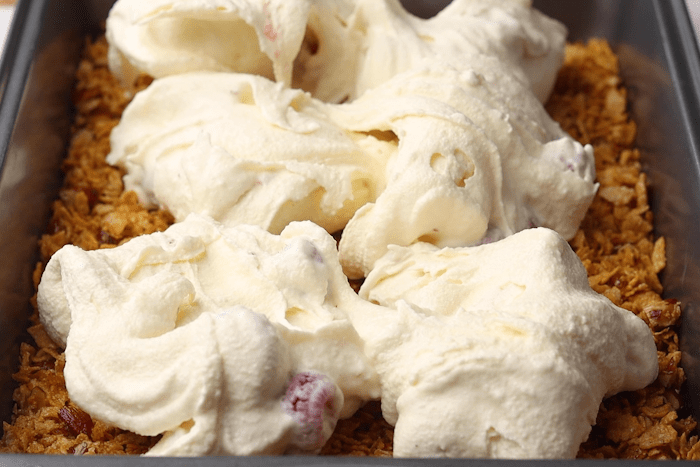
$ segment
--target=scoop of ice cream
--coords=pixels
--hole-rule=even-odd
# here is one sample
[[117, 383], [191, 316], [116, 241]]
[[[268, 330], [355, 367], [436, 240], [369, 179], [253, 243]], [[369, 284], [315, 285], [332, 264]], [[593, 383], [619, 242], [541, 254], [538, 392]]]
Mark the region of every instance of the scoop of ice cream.
[[250, 75], [215, 73], [195, 73], [173, 76], [157, 80], [134, 98], [111, 135], [111, 151], [108, 162], [126, 167], [125, 187], [137, 192], [142, 203], [167, 207], [179, 222], [192, 212], [203, 214], [229, 225], [240, 223], [254, 224], [277, 234], [292, 220], [310, 220], [332, 232], [342, 229], [358, 207], [374, 199], [378, 190], [376, 173], [383, 173], [383, 143], [370, 135], [350, 135], [329, 120], [324, 105], [299, 91], [287, 89], [266, 79]]
[[[360, 44], [344, 52], [353, 55], [355, 50], [364, 50], [363, 54], [355, 60], [357, 69], [354, 88], [347, 96], [351, 100], [387, 81], [397, 74], [410, 70], [425, 61], [442, 61], [457, 67], [470, 63], [479, 55], [493, 56], [512, 67], [522, 70], [527, 77], [528, 87], [543, 103], [549, 95], [562, 60], [567, 31], [563, 25], [533, 9], [530, 0], [454, 0], [435, 17], [425, 20], [417, 18], [406, 12], [397, 0], [379, 1], [365, 0], [356, 2], [356, 10], [347, 23], [351, 38], [355, 38]], [[309, 78], [314, 80], [323, 66], [316, 63], [325, 59], [321, 53], [309, 58], [303, 69], [314, 69]], [[322, 82], [316, 87], [300, 86], [322, 99], [333, 97], [325, 91], [326, 83]], [[346, 72], [341, 67], [322, 70], [329, 76], [328, 83], [337, 82], [336, 76]], [[324, 42], [319, 39], [319, 51]]]
[[573, 237], [597, 190], [592, 146], [581, 145], [562, 131], [528, 89], [526, 78], [498, 59], [481, 55], [472, 65], [456, 68], [444, 63], [430, 63], [395, 77], [351, 103], [331, 108], [333, 117], [343, 127], [357, 132], [381, 130], [394, 136], [398, 154], [387, 162], [386, 187], [375, 200], [360, 208], [346, 226], [340, 245], [340, 258], [347, 275], [354, 278], [365, 276], [390, 245], [409, 245], [419, 240], [442, 246], [462, 246], [498, 240], [528, 227], [543, 226], [555, 230], [566, 238]]
[[[150, 453], [159, 455], [266, 454], [314, 450], [327, 439], [338, 416], [350, 416], [363, 401], [379, 397], [377, 377], [363, 353], [363, 344], [347, 318], [341, 296], [353, 293], [340, 271], [334, 240], [322, 229], [309, 222], [292, 224], [278, 237], [254, 226], [225, 228], [207, 218], [193, 215], [162, 233], [142, 236], [113, 249], [87, 252], [71, 245], [60, 249], [48, 263], [40, 284], [37, 298], [42, 322], [53, 339], [66, 348], [65, 379], [71, 399], [94, 417], [143, 435], [166, 434]], [[286, 394], [309, 370], [320, 375], [322, 398], [331, 408], [301, 421], [284, 407]], [[309, 432], [320, 420], [323, 430]]]
[[543, 102], [548, 96], [562, 60], [566, 29], [562, 24], [536, 11], [528, 0], [455, 0], [434, 18], [423, 20], [410, 15], [397, 0], [204, 0], [161, 0], [146, 2], [139, 0], [118, 0], [110, 13], [107, 22], [107, 38], [110, 44], [110, 69], [127, 82], [140, 72], [160, 77], [192, 71], [229, 71], [258, 74], [310, 92], [319, 99], [330, 102], [352, 100], [397, 74], [406, 71], [425, 59], [439, 58], [456, 66], [466, 61], [474, 54], [494, 55], [525, 72], [532, 89]]
[[[286, 78], [275, 84], [259, 76], [195, 71], [159, 79], [135, 98], [112, 133], [109, 162], [126, 168], [125, 187], [137, 191], [143, 203], [167, 207], [179, 222], [194, 211], [229, 225], [251, 223], [278, 234], [291, 220], [311, 220], [331, 232], [345, 229], [340, 251], [344, 272], [353, 278], [365, 276], [390, 244], [407, 245], [421, 240], [441, 246], [461, 246], [496, 240], [528, 227], [545, 226], [572, 238], [596, 191], [592, 147], [577, 144], [549, 118], [532, 90], [547, 95], [562, 57], [565, 28], [532, 9], [529, 1], [457, 0], [435, 17], [424, 21], [408, 14], [397, 0], [307, 1], [276, 8], [275, 4], [227, 0], [185, 1], [175, 7], [165, 1], [155, 10], [122, 0], [113, 10], [114, 21], [132, 21], [138, 31], [160, 37], [167, 31], [189, 30], [160, 15], [216, 21], [237, 21], [263, 37], [267, 26], [257, 20], [261, 10], [306, 25], [305, 40], [288, 42], [279, 36], [285, 52], [300, 46], [301, 53], [294, 61], [293, 84], [331, 103], [351, 99], [349, 104], [327, 104], [304, 93], [288, 89]], [[289, 52], [278, 58], [266, 52], [275, 65], [289, 66]], [[191, 70], [213, 69], [192, 59]], [[120, 50], [120, 39], [113, 39], [113, 50]], [[146, 39], [134, 39], [136, 49]], [[543, 67], [547, 76], [535, 75]]]
[[131, 82], [138, 73], [147, 73], [155, 78], [191, 71], [236, 71], [274, 78], [287, 85], [291, 84], [292, 65], [301, 45], [306, 29], [306, 20], [311, 4], [310, 0], [136, 0], [119, 0], [111, 9], [106, 22], [106, 35], [110, 45], [108, 57], [111, 71], [124, 82]]
[[380, 305], [372, 310], [358, 307], [351, 317], [382, 380], [382, 414], [395, 426], [394, 455], [417, 456], [544, 458], [574, 457], [595, 421], [602, 398], [618, 392], [644, 387], [654, 380], [659, 369], [653, 336], [643, 321], [590, 289], [584, 267], [562, 237], [549, 229], [528, 229], [495, 243], [468, 248], [439, 249], [424, 242], [407, 247], [392, 247], [364, 282], [359, 296]]
[[126, 167], [125, 186], [136, 191], [144, 202], [167, 207], [179, 221], [194, 211], [226, 224], [252, 223], [276, 234], [293, 220], [311, 220], [331, 232], [346, 228], [340, 247], [343, 268], [349, 277], [364, 277], [390, 244], [407, 245], [419, 240], [442, 246], [461, 246], [496, 240], [533, 225], [552, 228], [567, 238], [573, 237], [596, 191], [592, 148], [575, 142], [554, 123], [527, 87], [526, 76], [496, 58], [480, 55], [473, 65], [456, 68], [443, 62], [429, 63], [395, 77], [349, 104], [326, 104], [302, 93], [251, 75], [215, 73], [190, 73], [159, 79], [134, 99], [111, 134], [112, 151], [107, 161]]

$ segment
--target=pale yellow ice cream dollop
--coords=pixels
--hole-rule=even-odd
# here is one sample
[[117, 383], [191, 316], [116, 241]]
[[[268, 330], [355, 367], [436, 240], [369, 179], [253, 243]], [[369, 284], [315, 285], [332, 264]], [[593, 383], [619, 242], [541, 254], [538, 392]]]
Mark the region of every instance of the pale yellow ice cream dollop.
[[572, 458], [590, 431], [603, 397], [648, 385], [657, 376], [658, 366], [653, 336], [643, 321], [591, 290], [581, 263], [563, 238], [547, 228], [529, 229], [494, 243], [476, 247], [439, 249], [423, 242], [409, 247], [392, 246], [366, 280], [357, 296], [344, 278], [331, 235], [309, 222], [291, 224], [278, 238], [253, 226], [226, 228], [194, 214], [165, 232], [140, 237], [112, 250], [84, 251], [67, 245], [51, 258], [38, 290], [40, 316], [52, 338], [66, 346], [65, 380], [71, 399], [95, 417], [145, 435], [166, 434], [149, 455], [264, 454], [317, 451], [329, 437], [338, 417], [351, 414], [362, 401], [381, 396], [384, 419], [395, 425], [394, 452], [395, 456], [535, 458]]
[[385, 419], [395, 425], [394, 454], [398, 456], [490, 457], [503, 458], [574, 458], [581, 442], [586, 440], [603, 398], [621, 391], [641, 389], [655, 380], [658, 370], [655, 341], [647, 325], [631, 312], [618, 307], [589, 287], [585, 268], [565, 240], [550, 229], [527, 229], [498, 242], [477, 247], [440, 249], [425, 243], [404, 247], [391, 246], [388, 254], [381, 259], [362, 286], [359, 296], [383, 306], [373, 311], [357, 308], [350, 316], [382, 381], [382, 409]]
[[455, 0], [435, 17], [425, 21], [410, 14], [396, 0], [118, 0], [107, 18], [107, 38], [110, 44], [109, 60], [112, 71], [124, 81], [130, 81], [139, 73], [147, 73], [157, 78], [192, 71], [223, 71], [256, 74], [309, 92], [317, 98], [335, 103], [356, 98], [399, 73], [413, 68], [426, 58], [446, 61], [456, 66], [479, 54], [492, 55], [525, 72], [533, 90], [542, 102], [548, 96], [562, 60], [566, 29], [562, 24], [533, 9], [531, 0]]
[[[283, 8], [268, 2], [184, 2], [156, 8], [121, 0], [111, 13], [111, 49], [128, 57], [155, 47], [151, 40], [182, 33], [181, 41], [157, 42], [178, 57], [187, 56], [182, 44], [190, 44], [191, 21], [221, 21], [252, 30], [265, 45], [269, 23], [245, 19], [270, 13], [270, 22], [297, 21], [307, 25], [319, 41], [314, 55], [305, 62], [303, 76], [326, 76], [320, 57], [350, 57], [349, 71], [330, 73], [364, 83], [364, 74], [354, 75], [353, 60], [368, 60], [375, 65], [358, 68], [378, 73], [361, 92], [340, 92], [352, 100], [344, 104], [326, 103], [300, 91], [289, 89], [287, 79], [275, 72], [276, 83], [252, 74], [192, 70], [247, 70], [236, 66], [214, 67], [194, 59], [156, 72], [148, 67], [162, 64], [155, 52], [142, 61], [130, 59], [142, 69], [163, 76], [135, 97], [112, 134], [109, 162], [126, 168], [125, 186], [138, 192], [143, 203], [169, 208], [179, 222], [191, 212], [206, 214], [228, 225], [251, 223], [278, 234], [291, 220], [312, 220], [331, 232], [346, 229], [340, 248], [344, 270], [349, 277], [365, 276], [390, 244], [408, 245], [420, 240], [443, 246], [461, 246], [496, 240], [528, 227], [544, 226], [572, 238], [596, 191], [592, 147], [579, 145], [551, 120], [532, 91], [547, 95], [561, 60], [565, 29], [519, 1], [458, 0], [430, 21], [411, 17], [396, 1], [290, 2]], [[274, 42], [285, 52], [278, 56], [261, 46], [261, 54], [274, 61], [306, 50], [292, 33], [278, 34]], [[254, 53], [222, 39], [231, 49], [223, 55]], [[546, 77], [533, 77], [536, 69], [546, 69]], [[342, 40], [340, 30], [360, 42]], [[324, 35], [322, 27], [336, 32]]]
[[379, 397], [378, 377], [363, 354], [363, 343], [348, 320], [339, 288], [348, 286], [339, 269], [334, 241], [323, 229], [309, 222], [292, 224], [278, 237], [252, 225], [227, 229], [209, 219], [194, 214], [164, 232], [138, 237], [117, 248], [86, 252], [74, 246], [63, 247], [50, 260], [40, 282], [37, 298], [41, 319], [53, 340], [66, 347], [65, 381], [71, 400], [96, 418], [143, 435], [165, 434], [148, 455], [245, 455], [319, 451], [332, 432], [338, 418], [350, 416], [362, 402]]

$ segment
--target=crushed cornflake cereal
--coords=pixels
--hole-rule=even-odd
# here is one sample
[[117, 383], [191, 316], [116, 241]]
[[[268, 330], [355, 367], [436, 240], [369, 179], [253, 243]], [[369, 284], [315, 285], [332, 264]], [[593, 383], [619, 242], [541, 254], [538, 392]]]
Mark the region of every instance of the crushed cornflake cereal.
[[579, 457], [595, 458], [674, 459], [700, 459], [700, 445], [695, 434], [697, 422], [691, 418], [679, 419], [678, 412], [681, 406], [680, 390], [685, 378], [683, 370], [679, 365], [681, 360], [676, 329], [681, 313], [681, 304], [675, 300], [661, 298], [662, 287], [658, 275], [665, 266], [665, 239], [653, 239], [653, 215], [649, 208], [646, 176], [641, 170], [639, 151], [634, 146], [636, 127], [627, 114], [627, 96], [619, 75], [618, 60], [606, 42], [592, 39], [587, 45], [575, 44], [568, 46], [565, 64], [560, 72], [556, 88], [547, 105], [547, 110], [575, 139], [595, 146], [596, 168], [600, 189], [580, 229], [571, 243], [587, 270], [591, 287], [618, 305], [633, 312], [647, 323], [653, 332], [658, 351], [659, 375], [653, 385], [639, 391], [622, 393], [603, 401], [590, 437], [580, 448]]
[[[86, 44], [83, 58], [78, 67], [73, 97], [76, 113], [71, 144], [64, 162], [65, 183], [52, 207], [53, 214], [46, 233], [39, 242], [41, 262], [36, 266], [33, 277], [36, 289], [46, 262], [61, 247], [70, 243], [87, 250], [113, 247], [135, 236], [165, 230], [174, 220], [166, 211], [149, 211], [139, 204], [137, 196], [132, 192], [124, 193], [121, 170], [107, 164], [105, 159], [109, 151], [109, 134], [118, 121], [123, 110], [136, 92], [150, 84], [150, 79], [141, 78], [132, 89], [123, 89], [107, 70], [107, 45], [104, 39]], [[33, 345], [24, 342], [20, 349], [20, 368], [13, 378], [20, 384], [14, 393], [15, 406], [12, 424], [3, 423], [3, 437], [0, 441], [0, 451], [54, 454], [143, 454], [159, 439], [136, 435], [95, 420], [70, 401], [63, 376], [64, 356], [45, 331], [35, 310], [29, 332], [34, 341]]]
[[[627, 114], [627, 95], [620, 78], [618, 60], [605, 41], [592, 39], [588, 44], [568, 44], [566, 60], [546, 109], [576, 140], [594, 145], [599, 191], [581, 227], [571, 243], [588, 272], [591, 287], [615, 303], [635, 313], [649, 325], [657, 343], [660, 374], [655, 383], [641, 390], [619, 394], [603, 401], [590, 437], [580, 448], [579, 458], [700, 459], [700, 445], [696, 432], [697, 422], [691, 418], [678, 418], [682, 402], [679, 394], [684, 378], [676, 330], [682, 307], [675, 299], [663, 299], [658, 275], [666, 265], [664, 238], [653, 239], [653, 216], [648, 205], [647, 184], [634, 143], [637, 129]], [[53, 215], [47, 232], [39, 242], [42, 259], [34, 271], [34, 282], [37, 286], [46, 260], [63, 245], [71, 243], [86, 249], [111, 248], [139, 235], [166, 229], [174, 220], [166, 211], [149, 211], [140, 205], [134, 192], [123, 192], [122, 172], [104, 162], [109, 150], [109, 134], [135, 92], [147, 86], [151, 80], [142, 76], [130, 90], [120, 86], [107, 70], [105, 38], [87, 44], [78, 71], [74, 97], [76, 115], [71, 146], [64, 164], [65, 184], [53, 206]], [[63, 377], [64, 355], [45, 333], [35, 310], [29, 332], [35, 342], [21, 345], [19, 370], [14, 376], [19, 385], [14, 394], [15, 406], [12, 424], [4, 423], [0, 451], [13, 452], [87, 454], [143, 454], [158, 440], [123, 431], [93, 419], [69, 400]], [[322, 455], [392, 456], [393, 428], [382, 417], [379, 402], [369, 402], [348, 420], [340, 420]]]
[[369, 402], [350, 418], [345, 420], [339, 420], [335, 430], [332, 436], [321, 451], [321, 455], [341, 455], [387, 457], [392, 457], [393, 441], [393, 427], [383, 419], [379, 402]]

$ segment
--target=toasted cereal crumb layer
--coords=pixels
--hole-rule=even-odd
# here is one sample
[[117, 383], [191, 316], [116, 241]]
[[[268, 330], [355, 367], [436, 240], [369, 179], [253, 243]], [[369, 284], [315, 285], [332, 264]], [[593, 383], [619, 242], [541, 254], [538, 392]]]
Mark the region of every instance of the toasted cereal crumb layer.
[[[658, 275], [665, 265], [665, 239], [652, 239], [653, 217], [648, 205], [646, 179], [640, 168], [639, 153], [634, 146], [636, 127], [627, 114], [627, 96], [620, 79], [617, 59], [605, 41], [593, 40], [586, 44], [567, 45], [566, 61], [546, 109], [576, 140], [594, 145], [600, 189], [580, 229], [571, 243], [588, 271], [591, 287], [617, 304], [634, 312], [650, 326], [657, 342], [660, 371], [657, 381], [644, 390], [620, 394], [604, 401], [589, 440], [582, 445], [578, 457], [594, 457], [700, 459], [700, 442], [693, 435], [697, 423], [691, 418], [679, 419], [677, 413], [682, 404], [678, 393], [684, 380], [675, 328], [682, 310], [677, 300], [660, 298], [662, 290]], [[133, 192], [123, 192], [122, 172], [104, 162], [109, 150], [109, 134], [134, 93], [151, 83], [149, 78], [140, 78], [132, 89], [125, 89], [108, 73], [104, 37], [88, 43], [78, 70], [74, 101], [77, 110], [72, 143], [64, 167], [66, 181], [54, 208], [47, 234], [39, 241], [42, 260], [35, 269], [34, 284], [38, 284], [45, 262], [62, 246], [71, 242], [85, 249], [110, 248], [138, 235], [164, 230], [174, 220], [167, 212], [142, 208]], [[0, 452], [99, 454], [141, 454], [159, 440], [129, 433], [93, 419], [69, 400], [63, 377], [64, 356], [44, 331], [35, 310], [29, 331], [35, 342], [21, 345], [19, 372], [14, 376], [19, 385], [13, 396], [16, 403], [12, 424], [3, 423], [4, 436], [0, 442]], [[330, 455], [392, 456], [393, 429], [382, 417], [379, 402], [369, 403], [348, 420], [341, 420], [321, 454]]]
[[[118, 121], [124, 108], [137, 90], [146, 87], [150, 80], [141, 78], [131, 90], [120, 87], [107, 68], [107, 43], [102, 39], [94, 43], [88, 42], [77, 71], [73, 99], [76, 110], [72, 141], [64, 163], [65, 183], [52, 207], [53, 213], [47, 232], [39, 242], [41, 261], [35, 268], [33, 280], [36, 288], [45, 264], [54, 252], [70, 242], [86, 250], [113, 247], [135, 236], [166, 229], [173, 221], [167, 212], [144, 210], [133, 192], [124, 193], [121, 171], [108, 165], [105, 160], [109, 150], [109, 134]], [[70, 402], [63, 377], [64, 355], [51, 340], [40, 323], [34, 297], [32, 301], [35, 310], [29, 332], [35, 343], [23, 343], [20, 350], [20, 369], [14, 376], [19, 385], [14, 394], [15, 405], [12, 424], [3, 423], [3, 437], [0, 441], [0, 452], [98, 454], [140, 454], [145, 452], [158, 440], [123, 431], [94, 419]]]
[[653, 239], [653, 216], [648, 205], [646, 176], [641, 170], [639, 151], [634, 147], [636, 127], [627, 114], [627, 94], [620, 80], [618, 60], [606, 42], [592, 39], [587, 45], [577, 44], [568, 47], [565, 65], [560, 73], [555, 91], [547, 106], [548, 111], [574, 138], [595, 147], [597, 176], [601, 188], [571, 244], [588, 271], [590, 287], [606, 296], [614, 303], [633, 312], [647, 323], [653, 332], [658, 351], [659, 375], [656, 381], [645, 389], [620, 394], [603, 401], [589, 440], [581, 446], [579, 457], [655, 459], [700, 459], [700, 447], [697, 436], [692, 436], [698, 423], [690, 417], [679, 419], [677, 412], [681, 406], [679, 392], [685, 379], [683, 370], [679, 365], [681, 358], [676, 330], [682, 309], [676, 299], [661, 299], [662, 287], [657, 275], [666, 265], [664, 238]]

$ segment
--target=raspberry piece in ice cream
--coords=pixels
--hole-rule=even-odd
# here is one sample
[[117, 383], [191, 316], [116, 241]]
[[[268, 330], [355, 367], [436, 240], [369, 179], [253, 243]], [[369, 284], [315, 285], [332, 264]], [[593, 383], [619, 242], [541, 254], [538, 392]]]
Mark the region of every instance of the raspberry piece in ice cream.
[[343, 397], [342, 393], [331, 379], [325, 375], [310, 371], [305, 371], [297, 374], [292, 378], [282, 401], [282, 406], [285, 412], [297, 422], [298, 426], [294, 434], [294, 439], [291, 445], [297, 446], [300, 451], [313, 451], [318, 450], [323, 446], [334, 430], [343, 404]]

